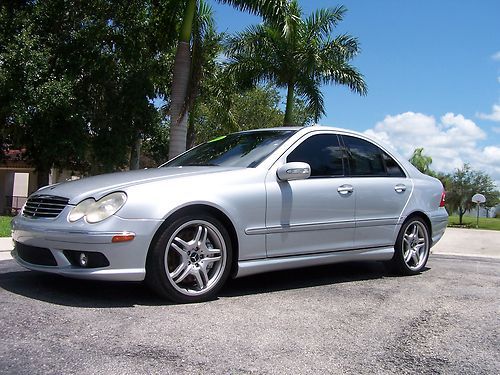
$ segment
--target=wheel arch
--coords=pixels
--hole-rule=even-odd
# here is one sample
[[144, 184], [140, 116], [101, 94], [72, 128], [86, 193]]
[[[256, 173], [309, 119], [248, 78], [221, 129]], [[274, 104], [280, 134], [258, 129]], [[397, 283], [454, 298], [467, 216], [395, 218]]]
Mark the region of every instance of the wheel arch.
[[414, 211], [408, 215], [402, 224], [401, 227], [406, 223], [412, 219], [417, 217], [422, 219], [426, 225], [429, 232], [429, 236], [431, 241], [432, 241], [432, 225], [430, 219], [424, 212], [420, 211]]
[[222, 223], [228, 232], [230, 237], [232, 250], [232, 260], [230, 277], [233, 277], [237, 272], [239, 253], [239, 242], [235, 227], [232, 222], [226, 214], [217, 208], [206, 204], [193, 204], [177, 209], [164, 219], [163, 223], [159, 226], [154, 235], [149, 246], [146, 262], [150, 261], [150, 255], [162, 232], [173, 222], [183, 216], [203, 212], [213, 216]]

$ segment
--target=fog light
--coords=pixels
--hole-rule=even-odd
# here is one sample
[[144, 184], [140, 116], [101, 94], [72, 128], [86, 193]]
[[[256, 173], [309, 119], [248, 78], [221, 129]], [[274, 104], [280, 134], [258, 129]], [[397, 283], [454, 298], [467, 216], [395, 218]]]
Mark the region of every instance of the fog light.
[[88, 256], [84, 253], [80, 253], [79, 256], [79, 265], [82, 267], [87, 267], [88, 263]]

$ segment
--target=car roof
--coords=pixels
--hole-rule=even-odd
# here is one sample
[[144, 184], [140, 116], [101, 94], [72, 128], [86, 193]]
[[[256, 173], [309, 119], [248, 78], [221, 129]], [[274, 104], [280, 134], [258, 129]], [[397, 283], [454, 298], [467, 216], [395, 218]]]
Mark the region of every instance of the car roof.
[[277, 127], [267, 128], [253, 129], [237, 132], [240, 133], [246, 133], [268, 131], [291, 131], [304, 133], [308, 133], [314, 131], [333, 131], [351, 134], [366, 137], [364, 134], [348, 129], [322, 125], [316, 124], [308, 126], [291, 126]]

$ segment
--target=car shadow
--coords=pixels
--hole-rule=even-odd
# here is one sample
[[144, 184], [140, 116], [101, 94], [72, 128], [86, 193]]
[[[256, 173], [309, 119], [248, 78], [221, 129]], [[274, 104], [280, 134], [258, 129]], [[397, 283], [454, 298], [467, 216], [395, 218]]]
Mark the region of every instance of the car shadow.
[[255, 294], [277, 292], [287, 290], [307, 288], [320, 286], [378, 279], [386, 277], [397, 277], [389, 267], [384, 262], [350, 262], [297, 269], [278, 271], [246, 277], [239, 279], [230, 280], [218, 295], [222, 297], [232, 297]]
[[[118, 308], [138, 306], [161, 306], [174, 304], [160, 298], [149, 289], [143, 282], [117, 282], [80, 280], [67, 278], [60, 276], [25, 270], [12, 261], [1, 261], [0, 266], [0, 287], [11, 293], [32, 299], [58, 305], [88, 308]], [[229, 280], [218, 294], [219, 298], [226, 298], [307, 288], [333, 284], [337, 284], [395, 276], [382, 262], [354, 262], [275, 272], [251, 276], [239, 279]]]
[[76, 307], [93, 308], [112, 308], [131, 307], [135, 305], [165, 305], [169, 303], [160, 298], [141, 282], [123, 282], [99, 281], [72, 279], [56, 275], [26, 270], [12, 260], [0, 261], [0, 288], [17, 295], [53, 304]]

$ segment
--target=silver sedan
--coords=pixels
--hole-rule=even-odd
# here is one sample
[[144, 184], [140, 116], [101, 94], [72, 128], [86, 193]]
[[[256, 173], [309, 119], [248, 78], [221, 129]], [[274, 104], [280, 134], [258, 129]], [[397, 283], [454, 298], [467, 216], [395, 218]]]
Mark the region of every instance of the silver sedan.
[[213, 298], [228, 278], [278, 270], [357, 260], [388, 261], [402, 274], [413, 275], [424, 269], [432, 246], [441, 238], [446, 228], [448, 215], [444, 207], [444, 191], [441, 182], [421, 173], [408, 162], [362, 134], [336, 128], [314, 126], [303, 128], [283, 128], [247, 131], [220, 137], [192, 149], [157, 168], [96, 176], [45, 187], [30, 196], [20, 215], [13, 220], [14, 258], [25, 268], [77, 278], [106, 280], [145, 281], [161, 296], [177, 302], [196, 302]]

